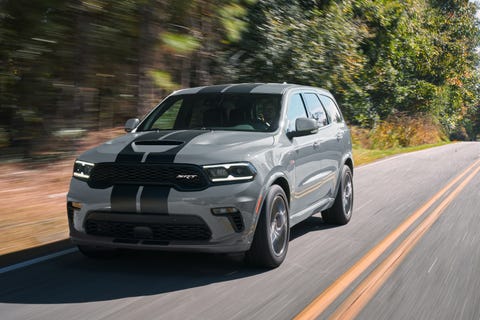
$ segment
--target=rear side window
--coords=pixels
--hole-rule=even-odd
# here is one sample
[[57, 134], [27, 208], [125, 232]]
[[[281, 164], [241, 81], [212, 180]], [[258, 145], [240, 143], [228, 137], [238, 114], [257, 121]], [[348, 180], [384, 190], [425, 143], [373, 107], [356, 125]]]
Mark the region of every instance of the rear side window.
[[320, 127], [327, 125], [328, 123], [327, 117], [324, 109], [317, 95], [313, 93], [305, 93], [303, 95], [307, 108], [309, 111], [311, 115], [311, 117], [315, 119]]
[[307, 114], [301, 97], [298, 93], [291, 96], [288, 103], [287, 116], [288, 121], [287, 130], [289, 132], [294, 131], [296, 130], [295, 121], [297, 118], [301, 118], [302, 117], [307, 118]]
[[321, 95], [320, 96], [321, 101], [327, 112], [329, 118], [329, 122], [339, 122], [337, 123], [343, 122], [343, 118], [337, 106], [334, 101], [331, 98]]

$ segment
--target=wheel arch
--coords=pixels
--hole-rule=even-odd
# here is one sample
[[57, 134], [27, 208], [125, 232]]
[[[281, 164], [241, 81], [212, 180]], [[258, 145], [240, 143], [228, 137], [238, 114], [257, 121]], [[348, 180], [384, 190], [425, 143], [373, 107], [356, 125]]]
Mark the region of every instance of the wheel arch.
[[353, 161], [351, 157], [349, 157], [345, 159], [344, 164], [348, 166], [350, 169], [353, 176], [354, 168]]
[[291, 196], [291, 187], [287, 175], [282, 171], [278, 171], [273, 173], [265, 180], [264, 185], [259, 195], [258, 201], [255, 210], [255, 214], [256, 218], [253, 225], [252, 232], [256, 230], [258, 219], [263, 209], [265, 202], [266, 196], [269, 190], [272, 185], [277, 185], [281, 187], [285, 193], [287, 200], [288, 205], [290, 208]]
[[337, 182], [336, 183], [334, 193], [336, 195], [340, 186], [340, 182], [343, 169], [343, 166], [346, 165], [348, 166], [352, 174], [352, 178], [353, 177], [354, 169], [354, 165], [351, 153], [347, 153], [342, 160], [341, 165], [341, 167], [339, 167], [338, 174]]
[[283, 177], [277, 177], [270, 185], [270, 186], [275, 185], [279, 185], [283, 190], [284, 191], [287, 198], [288, 205], [290, 206], [290, 187], [288, 181]]

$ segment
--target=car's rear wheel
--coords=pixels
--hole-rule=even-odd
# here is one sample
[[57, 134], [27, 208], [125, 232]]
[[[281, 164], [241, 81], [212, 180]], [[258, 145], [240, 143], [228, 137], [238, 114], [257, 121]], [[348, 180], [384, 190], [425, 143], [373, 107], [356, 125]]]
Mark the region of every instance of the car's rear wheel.
[[286, 256], [288, 248], [290, 230], [289, 229], [289, 211], [287, 199], [285, 193], [281, 187], [277, 185], [272, 185], [268, 192], [261, 212], [259, 218], [252, 245], [250, 249], [247, 253], [247, 259], [253, 264], [265, 267], [274, 268], [280, 265], [284, 260]]
[[353, 182], [352, 173], [350, 169], [346, 164], [343, 167], [340, 184], [333, 206], [329, 209], [322, 212], [322, 217], [324, 221], [329, 224], [344, 225], [350, 221], [352, 213], [353, 207]]
[[90, 258], [99, 259], [106, 259], [114, 257], [118, 254], [118, 250], [113, 248], [100, 247], [85, 245], [78, 245], [78, 248], [81, 253], [86, 256]]

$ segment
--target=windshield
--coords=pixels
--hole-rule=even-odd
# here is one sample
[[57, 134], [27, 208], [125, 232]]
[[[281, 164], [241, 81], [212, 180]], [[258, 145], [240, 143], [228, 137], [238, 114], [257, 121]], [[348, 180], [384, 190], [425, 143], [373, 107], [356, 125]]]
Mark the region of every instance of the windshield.
[[138, 131], [161, 130], [177, 130], [200, 129], [246, 131], [269, 132], [275, 131], [278, 127], [281, 104], [281, 95], [275, 94], [247, 94], [199, 94], [177, 95], [169, 97], [148, 116], [138, 129]]

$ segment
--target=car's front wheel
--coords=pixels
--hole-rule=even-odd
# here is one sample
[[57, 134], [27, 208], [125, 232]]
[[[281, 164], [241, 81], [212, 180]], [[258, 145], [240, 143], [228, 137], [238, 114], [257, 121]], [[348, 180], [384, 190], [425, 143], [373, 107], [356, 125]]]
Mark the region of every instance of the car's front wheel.
[[350, 221], [352, 213], [353, 207], [353, 182], [351, 169], [346, 165], [344, 165], [343, 168], [339, 187], [334, 203], [332, 207], [322, 212], [322, 217], [324, 221], [329, 224], [344, 225]]
[[289, 229], [289, 208], [287, 198], [282, 188], [277, 185], [272, 185], [268, 192], [261, 212], [259, 218], [252, 245], [250, 249], [247, 253], [247, 257], [253, 264], [265, 267], [274, 268], [280, 265], [284, 260], [286, 256], [288, 248], [290, 230]]

